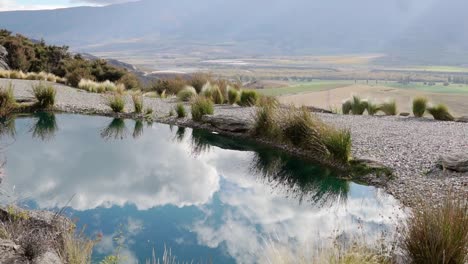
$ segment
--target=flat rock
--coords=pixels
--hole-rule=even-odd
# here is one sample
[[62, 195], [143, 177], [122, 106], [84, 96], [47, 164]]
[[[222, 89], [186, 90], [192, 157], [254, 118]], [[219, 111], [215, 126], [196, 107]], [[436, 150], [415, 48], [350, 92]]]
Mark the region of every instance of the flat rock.
[[439, 161], [439, 165], [444, 169], [445, 169], [458, 172], [468, 172], [468, 153], [457, 153], [459, 154], [445, 155], [440, 157]]
[[231, 116], [219, 115], [208, 115], [203, 117], [203, 122], [207, 123], [219, 130], [235, 133], [246, 133], [250, 130], [251, 126], [251, 124], [243, 119], [236, 118]]
[[468, 116], [463, 116], [458, 118], [457, 117], [456, 122], [468, 123]]
[[405, 117], [410, 116], [410, 113], [406, 112], [402, 112], [398, 115]]

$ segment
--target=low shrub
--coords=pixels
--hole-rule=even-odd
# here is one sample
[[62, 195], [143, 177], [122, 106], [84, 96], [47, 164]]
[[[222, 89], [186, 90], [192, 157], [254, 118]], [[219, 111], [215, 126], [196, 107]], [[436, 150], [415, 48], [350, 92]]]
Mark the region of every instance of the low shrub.
[[214, 112], [214, 107], [213, 102], [209, 99], [205, 97], [201, 96], [198, 96], [193, 102], [191, 106], [191, 109], [192, 119], [196, 121], [201, 121], [204, 114], [205, 115], [212, 115]]
[[239, 99], [240, 99], [240, 95], [238, 90], [234, 88], [230, 87], [227, 90], [228, 103], [232, 105], [238, 103]]
[[178, 100], [186, 102], [190, 101], [190, 100], [196, 96], [197, 96], [197, 92], [194, 87], [188, 86], [187, 86], [177, 94], [177, 96]]
[[369, 101], [367, 104], [367, 113], [372, 116], [376, 114], [380, 109], [379, 105], [373, 103]]
[[138, 114], [142, 113], [143, 109], [143, 96], [141, 94], [137, 93], [132, 95], [132, 99], [134, 107], [135, 113], [139, 113]]
[[196, 90], [197, 94], [201, 92], [204, 85], [209, 82], [213, 82], [212, 76], [210, 74], [202, 73], [194, 73], [191, 77], [190, 81], [189, 81], [191, 86]]
[[440, 264], [460, 264], [467, 263], [468, 259], [468, 201], [450, 196], [443, 201], [443, 206], [436, 207], [428, 205], [423, 205], [422, 208], [413, 211], [413, 215], [407, 220], [407, 230], [404, 235], [403, 241], [403, 245], [410, 263], [421, 264]]
[[178, 103], [176, 106], [175, 110], [178, 118], [183, 118], [187, 116], [186, 111], [184, 105], [182, 103]]
[[423, 97], [418, 97], [413, 100], [413, 105], [412, 107], [413, 113], [415, 117], [423, 117], [427, 107], [427, 99]]
[[120, 113], [124, 111], [125, 103], [124, 97], [122, 95], [115, 93], [112, 96], [108, 97], [107, 102], [107, 104], [112, 110], [113, 111], [117, 113]]
[[441, 104], [427, 108], [428, 113], [432, 115], [435, 120], [446, 121], [453, 121], [454, 119], [454, 118], [450, 113], [447, 107], [448, 106], [442, 105], [444, 104]]
[[242, 90], [241, 93], [239, 103], [239, 105], [244, 106], [251, 106], [256, 105], [257, 102], [259, 97], [257, 92], [254, 90]]
[[56, 90], [55, 89], [52, 85], [44, 83], [40, 83], [38, 84], [33, 86], [32, 88], [33, 94], [38, 101], [36, 104], [38, 107], [43, 109], [47, 108], [52, 107], [55, 103]]
[[397, 115], [397, 107], [396, 102], [395, 100], [391, 100], [393, 101], [386, 102], [380, 105], [379, 107], [381, 111], [385, 113], [385, 115]]

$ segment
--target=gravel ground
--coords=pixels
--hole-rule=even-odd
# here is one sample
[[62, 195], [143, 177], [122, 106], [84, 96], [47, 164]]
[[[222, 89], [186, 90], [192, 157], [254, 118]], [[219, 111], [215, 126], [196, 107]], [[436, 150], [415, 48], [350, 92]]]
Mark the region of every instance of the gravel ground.
[[[326, 122], [341, 127], [348, 128], [352, 131], [353, 143], [352, 151], [354, 157], [372, 159], [381, 162], [394, 170], [396, 178], [385, 185], [386, 191], [392, 194], [406, 205], [415, 205], [421, 200], [427, 200], [436, 203], [449, 191], [460, 197], [468, 197], [468, 174], [444, 172], [436, 168], [436, 163], [440, 155], [464, 152], [468, 152], [468, 123], [442, 122], [426, 119], [417, 119], [410, 117], [381, 117], [317, 114]], [[104, 95], [89, 93], [55, 83], [57, 90], [56, 106], [61, 110], [71, 112], [85, 112], [108, 113], [109, 109], [106, 105]], [[157, 120], [166, 117], [176, 103], [176, 99], [157, 99], [145, 98], [145, 107], [151, 107]], [[244, 108], [229, 106], [216, 106], [215, 115], [232, 116], [241, 119], [250, 120], [255, 112], [252, 108]], [[15, 96], [20, 97], [31, 97], [31, 86], [35, 81], [14, 80]], [[127, 97], [126, 109], [130, 111], [134, 109], [130, 97]], [[0, 80], [0, 85], [7, 83], [8, 80]], [[190, 124], [189, 119], [185, 123]]]

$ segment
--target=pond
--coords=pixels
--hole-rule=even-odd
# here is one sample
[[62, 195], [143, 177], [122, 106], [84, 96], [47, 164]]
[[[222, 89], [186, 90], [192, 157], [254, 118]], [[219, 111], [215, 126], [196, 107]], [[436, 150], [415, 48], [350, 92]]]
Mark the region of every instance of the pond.
[[149, 124], [138, 121], [65, 114], [38, 114], [33, 116], [22, 116], [4, 122], [1, 131], [1, 144], [5, 163], [0, 188], [3, 203], [18, 203], [31, 209], [63, 210], [65, 214], [75, 220], [79, 229], [83, 228], [90, 237], [100, 237], [92, 256], [95, 262], [119, 250], [126, 263], [143, 263], [152, 256], [152, 251], [160, 258], [166, 249], [179, 260], [221, 263], [249, 263], [264, 262], [272, 248], [285, 248], [293, 252], [300, 249], [305, 256], [316, 245], [327, 245], [337, 241], [348, 241], [355, 237], [363, 237], [370, 243], [380, 238], [383, 232], [390, 232], [395, 226], [395, 216], [401, 214], [399, 204], [393, 197], [378, 189], [339, 179], [329, 170], [266, 147], [244, 140], [230, 138], [204, 131], [153, 123]]

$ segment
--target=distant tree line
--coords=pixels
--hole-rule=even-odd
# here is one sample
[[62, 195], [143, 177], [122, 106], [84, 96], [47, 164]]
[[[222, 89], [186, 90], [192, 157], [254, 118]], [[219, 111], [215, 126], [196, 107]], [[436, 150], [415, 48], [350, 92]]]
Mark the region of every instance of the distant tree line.
[[13, 35], [10, 31], [4, 29], [0, 29], [0, 44], [8, 51], [7, 60], [8, 65], [13, 69], [25, 72], [45, 72], [52, 73], [60, 77], [65, 77], [68, 81], [69, 85], [76, 87], [81, 79], [87, 79], [102, 82], [107, 80], [118, 83], [123, 83], [127, 89], [131, 89], [140, 87], [140, 80], [133, 74], [125, 69], [116, 67], [107, 63], [107, 61], [101, 59], [93, 60], [84, 59], [80, 54], [75, 55], [71, 54], [68, 46], [63, 46], [47, 45], [43, 40], [37, 41], [32, 40], [20, 34]]

